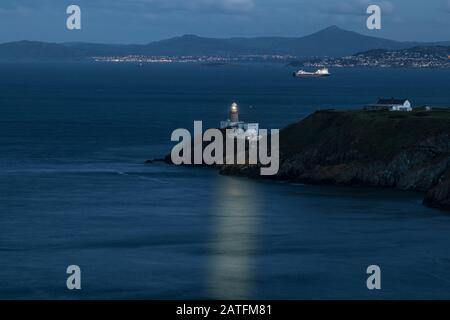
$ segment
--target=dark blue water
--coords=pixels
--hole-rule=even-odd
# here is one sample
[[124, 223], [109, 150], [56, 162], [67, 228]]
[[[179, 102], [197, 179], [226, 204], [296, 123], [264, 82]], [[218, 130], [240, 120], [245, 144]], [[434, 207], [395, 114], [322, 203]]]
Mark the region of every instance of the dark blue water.
[[[206, 126], [213, 126], [226, 117], [229, 104], [235, 100], [240, 104], [242, 119], [259, 122], [263, 128], [280, 128], [320, 108], [354, 108], [374, 101], [381, 96], [408, 97], [415, 104], [450, 105], [450, 71], [443, 70], [333, 70], [333, 77], [326, 79], [293, 79], [289, 68], [271, 65], [249, 65], [214, 67], [195, 65], [151, 65], [77, 64], [29, 65], [0, 65], [0, 298], [15, 299], [85, 298], [90, 299], [121, 298], [131, 299], [224, 298], [301, 299], [320, 298], [450, 298], [450, 215], [421, 206], [421, 194], [390, 190], [323, 187], [253, 181], [246, 179], [220, 176], [211, 169], [173, 167], [160, 164], [145, 166], [143, 160], [164, 155], [171, 148], [170, 135], [175, 128], [192, 128], [194, 120], [203, 120]], [[374, 263], [382, 268], [382, 291], [372, 292], [366, 289], [366, 267]], [[82, 290], [75, 292], [66, 289], [66, 267], [74, 264], [82, 268]]]

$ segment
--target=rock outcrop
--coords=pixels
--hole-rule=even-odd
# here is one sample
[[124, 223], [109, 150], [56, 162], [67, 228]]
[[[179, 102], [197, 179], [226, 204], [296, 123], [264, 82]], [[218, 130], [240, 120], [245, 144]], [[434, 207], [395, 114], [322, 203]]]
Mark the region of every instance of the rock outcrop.
[[[372, 186], [387, 187], [426, 192], [424, 204], [433, 207], [450, 210], [450, 110], [442, 109], [431, 112], [415, 111], [410, 113], [381, 111], [340, 111], [330, 110], [316, 112], [303, 120], [287, 127], [280, 132], [280, 169], [277, 175], [270, 178], [314, 184], [327, 184], [353, 186]], [[221, 174], [257, 177], [259, 172], [258, 166], [242, 165], [223, 165], [220, 169]]]
[[442, 179], [433, 187], [428, 191], [424, 200], [424, 204], [428, 206], [442, 209], [446, 210], [450, 210], [450, 170], [448, 169], [446, 173]]

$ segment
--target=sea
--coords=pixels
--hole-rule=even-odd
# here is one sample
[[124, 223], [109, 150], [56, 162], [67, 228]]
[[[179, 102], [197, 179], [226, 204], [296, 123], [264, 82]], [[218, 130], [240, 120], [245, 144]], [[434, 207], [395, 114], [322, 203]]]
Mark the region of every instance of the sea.
[[[278, 129], [300, 120], [316, 110], [359, 108], [382, 97], [409, 98], [414, 105], [450, 106], [450, 69], [332, 69], [330, 78], [294, 79], [293, 69], [281, 64], [241, 64], [225, 65], [173, 64], [68, 63], [36, 64], [0, 64], [0, 299], [450, 299], [450, 214], [421, 206], [423, 194], [389, 189], [316, 186], [222, 176], [210, 168], [169, 166], [163, 163], [145, 164], [146, 159], [161, 158], [172, 149], [171, 134], [178, 127], [193, 131], [193, 122], [200, 119], [205, 127], [217, 127], [220, 121], [227, 119], [230, 103], [239, 103], [241, 120], [259, 123], [261, 128]], [[68, 266], [79, 265], [81, 272], [81, 290], [67, 290]], [[369, 290], [367, 267], [380, 266], [381, 290]]]

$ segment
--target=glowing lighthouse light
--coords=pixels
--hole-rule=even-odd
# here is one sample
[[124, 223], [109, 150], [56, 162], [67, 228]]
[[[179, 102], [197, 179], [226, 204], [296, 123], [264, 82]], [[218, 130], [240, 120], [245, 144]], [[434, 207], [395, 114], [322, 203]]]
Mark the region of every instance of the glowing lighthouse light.
[[239, 120], [238, 105], [235, 103], [233, 103], [231, 107], [230, 114], [230, 121], [235, 123], [239, 122]]

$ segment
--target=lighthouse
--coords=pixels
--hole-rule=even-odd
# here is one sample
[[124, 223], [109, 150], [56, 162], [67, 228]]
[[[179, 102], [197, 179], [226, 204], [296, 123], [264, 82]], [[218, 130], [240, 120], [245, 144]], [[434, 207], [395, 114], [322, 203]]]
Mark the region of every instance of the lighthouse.
[[234, 102], [231, 106], [230, 111], [230, 121], [233, 123], [238, 123], [239, 121], [239, 114], [238, 105], [235, 103]]
[[247, 123], [239, 120], [239, 109], [237, 103], [232, 103], [229, 113], [229, 119], [226, 121], [220, 121], [220, 129], [227, 129], [228, 134], [239, 138], [240, 137], [247, 139], [259, 139], [259, 123]]

